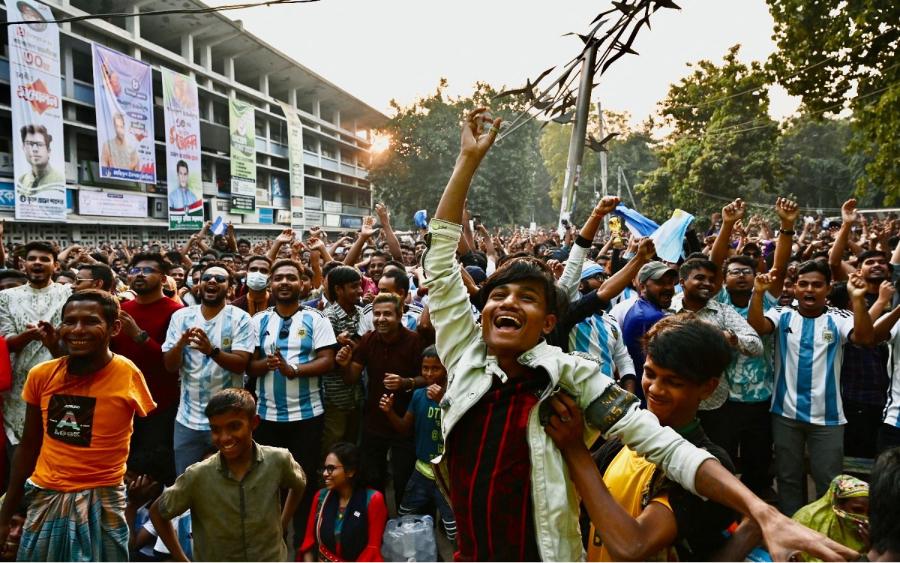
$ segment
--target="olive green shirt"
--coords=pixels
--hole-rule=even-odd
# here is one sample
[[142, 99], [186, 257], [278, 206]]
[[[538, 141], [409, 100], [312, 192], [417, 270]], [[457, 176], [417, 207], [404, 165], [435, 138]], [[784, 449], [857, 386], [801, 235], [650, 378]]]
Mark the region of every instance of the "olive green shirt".
[[159, 511], [164, 518], [171, 519], [191, 509], [194, 561], [286, 561], [288, 554], [281, 523], [280, 489], [289, 488], [302, 495], [306, 485], [306, 477], [303, 470], [286, 449], [258, 445], [254, 442], [255, 458], [248, 473], [239, 481], [233, 477], [220, 453], [189, 467], [159, 498]]

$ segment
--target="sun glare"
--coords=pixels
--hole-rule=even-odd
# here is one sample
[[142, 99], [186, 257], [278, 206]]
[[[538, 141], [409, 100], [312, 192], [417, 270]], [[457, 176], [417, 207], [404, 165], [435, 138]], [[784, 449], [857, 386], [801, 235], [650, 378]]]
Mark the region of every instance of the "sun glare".
[[373, 154], [378, 154], [382, 153], [390, 148], [391, 142], [391, 137], [388, 135], [378, 134], [374, 134], [372, 140], [371, 149], [370, 149]]

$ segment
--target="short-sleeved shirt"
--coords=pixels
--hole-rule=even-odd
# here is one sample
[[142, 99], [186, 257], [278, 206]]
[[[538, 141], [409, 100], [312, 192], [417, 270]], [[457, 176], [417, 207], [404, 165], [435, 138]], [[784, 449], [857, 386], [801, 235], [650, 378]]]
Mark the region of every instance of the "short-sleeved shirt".
[[[181, 386], [181, 396], [176, 420], [182, 425], [195, 430], [210, 430], [204, 410], [211, 396], [222, 389], [243, 386], [243, 374], [228, 371], [206, 355], [188, 345], [183, 348], [183, 362], [180, 370]], [[226, 352], [238, 351], [253, 352], [258, 341], [251, 318], [247, 313], [228, 304], [213, 318], [207, 321], [201, 313], [201, 304], [178, 310], [173, 314], [162, 350], [166, 352], [175, 347], [184, 332], [190, 327], [198, 327], [204, 330], [212, 345]]]
[[29, 374], [22, 396], [24, 401], [41, 409], [44, 434], [39, 456], [31, 480], [40, 487], [65, 492], [71, 492], [94, 488], [121, 485], [125, 473], [134, 415], [145, 416], [156, 407], [142, 375], [131, 361], [121, 355], [113, 355], [112, 360], [97, 372], [84, 376], [73, 375], [68, 372], [68, 356], [35, 365]]
[[301, 494], [306, 487], [306, 475], [287, 449], [259, 445], [254, 443], [254, 460], [249, 470], [240, 481], [232, 475], [220, 453], [190, 466], [159, 498], [159, 511], [162, 517], [170, 520], [190, 509], [195, 561], [287, 561], [288, 553], [281, 524], [281, 489], [291, 489]]
[[771, 412], [797, 421], [826, 426], [846, 424], [840, 393], [840, 378], [844, 344], [848, 341], [853, 328], [852, 312], [830, 308], [815, 318], [803, 317], [797, 310], [790, 308], [774, 307], [764, 314], [774, 324], [775, 356], [775, 380]]
[[443, 453], [443, 440], [441, 432], [441, 413], [439, 404], [428, 397], [426, 388], [415, 390], [407, 410], [414, 418], [414, 430], [415, 448], [417, 460], [416, 468], [427, 477], [433, 480], [434, 476], [431, 460]]
[[[662, 310], [645, 298], [641, 297], [637, 299], [631, 307], [623, 315], [621, 319], [617, 317], [622, 329], [623, 340], [635, 366], [635, 374], [639, 380], [643, 373], [643, 366], [645, 357], [641, 342], [643, 336], [654, 324], [667, 315], [667, 312]], [[643, 392], [641, 386], [637, 385], [635, 390], [638, 397], [644, 402]]]
[[[773, 366], [774, 362], [774, 346], [773, 335], [761, 336], [764, 350], [762, 356], [749, 356], [742, 354], [733, 354], [733, 358], [725, 374], [729, 389], [729, 400], [745, 403], [767, 401], [771, 397], [774, 378]], [[738, 307], [734, 305], [727, 290], [723, 287], [715, 298], [718, 302], [731, 305], [744, 319], [748, 319], [749, 305], [743, 307]], [[764, 312], [778, 305], [778, 300], [767, 291], [763, 295], [763, 308]]]
[[883, 423], [900, 428], [900, 324], [895, 324], [891, 331], [889, 344], [890, 348], [891, 361], [889, 367], [890, 386], [888, 390], [886, 403], [883, 415]]
[[[323, 376], [323, 385], [325, 398], [331, 404], [340, 408], [349, 409], [355, 408], [360, 404], [362, 397], [362, 385], [358, 382], [348, 386], [344, 381], [340, 371], [336, 370]], [[326, 305], [323, 312], [331, 323], [335, 336], [345, 333], [352, 337], [357, 334], [363, 308], [359, 306], [354, 306], [354, 314], [348, 314], [337, 302], [331, 302]]]
[[[259, 313], [252, 318], [255, 332], [259, 335], [258, 344], [263, 355], [270, 355], [276, 348], [290, 366], [300, 365], [313, 361], [322, 350], [334, 347], [336, 343], [335, 335], [327, 318], [318, 310], [302, 307], [290, 318], [282, 318], [273, 307]], [[277, 368], [257, 379], [258, 413], [263, 420], [279, 422], [292, 422], [310, 419], [325, 413], [320, 378], [303, 376], [288, 379]]]
[[604, 312], [595, 314], [581, 322], [569, 334], [569, 350], [588, 354], [599, 359], [602, 373], [610, 378], [614, 378], [615, 370], [618, 369], [620, 377], [626, 375], [634, 375], [635, 368], [631, 358], [622, 340], [621, 330], [617, 322], [610, 314]]
[[[387, 342], [376, 330], [363, 336], [353, 353], [353, 362], [364, 365], [368, 376], [367, 387], [367, 402], [372, 408], [367, 409], [364, 416], [364, 431], [385, 437], [395, 436], [396, 432], [390, 424], [386, 416], [377, 406], [383, 394], [387, 392], [384, 386], [384, 377], [389, 373], [408, 378], [416, 377], [420, 373], [421, 353], [424, 346], [419, 334], [400, 327], [399, 337], [393, 342]], [[395, 393], [394, 412], [401, 418], [405, 413], [411, 397], [410, 393], [400, 391]]]

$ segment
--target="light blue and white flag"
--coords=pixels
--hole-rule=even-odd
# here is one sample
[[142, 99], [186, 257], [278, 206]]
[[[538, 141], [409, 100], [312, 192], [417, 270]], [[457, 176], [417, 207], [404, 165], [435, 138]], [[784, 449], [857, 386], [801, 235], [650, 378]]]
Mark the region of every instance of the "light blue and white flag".
[[673, 263], [678, 261], [684, 255], [683, 242], [687, 230], [694, 219], [694, 216], [680, 209], [676, 209], [673, 213], [671, 218], [662, 225], [649, 237], [654, 241], [657, 255], [664, 261]]
[[657, 223], [620, 203], [612, 213], [621, 218], [630, 232], [636, 237], [645, 237], [651, 235], [660, 227]]

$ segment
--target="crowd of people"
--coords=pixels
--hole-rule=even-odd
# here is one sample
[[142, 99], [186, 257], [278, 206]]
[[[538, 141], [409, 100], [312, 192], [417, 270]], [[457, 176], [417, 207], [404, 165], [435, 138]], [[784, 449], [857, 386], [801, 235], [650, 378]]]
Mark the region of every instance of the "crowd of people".
[[892, 560], [900, 555], [900, 348], [900, 309], [894, 281], [900, 278], [900, 219], [865, 217], [849, 199], [837, 220], [803, 216], [796, 202], [780, 197], [772, 209], [752, 217], [741, 198], [725, 205], [706, 231], [688, 229], [679, 262], [662, 261], [651, 238], [628, 237], [605, 224], [619, 200], [602, 197], [580, 229], [492, 229], [470, 218], [466, 202], [470, 182], [497, 135], [499, 124], [477, 109], [465, 117], [456, 165], [427, 229], [398, 236], [382, 203], [357, 232], [331, 240], [321, 227], [257, 242], [236, 238], [233, 228], [211, 238], [209, 224], [181, 246], [123, 240], [88, 248], [43, 240], [0, 250], [0, 380], [5, 451], [0, 533], [3, 558], [23, 560], [232, 560], [379, 561], [388, 517], [431, 513], [458, 560], [784, 560]]

